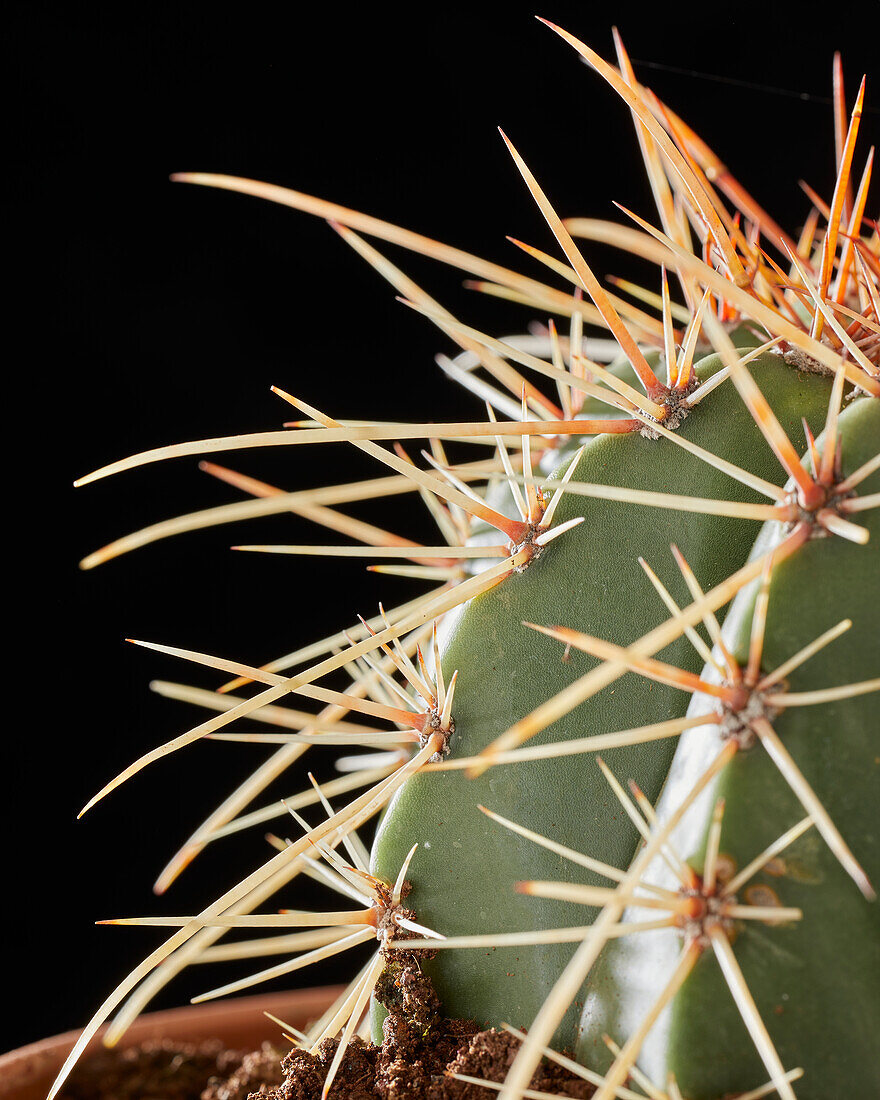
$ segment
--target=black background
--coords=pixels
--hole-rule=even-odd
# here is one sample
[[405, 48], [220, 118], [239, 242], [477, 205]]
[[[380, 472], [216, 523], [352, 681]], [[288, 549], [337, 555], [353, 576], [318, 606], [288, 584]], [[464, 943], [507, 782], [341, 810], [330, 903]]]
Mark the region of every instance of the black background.
[[[267, 388], [277, 382], [337, 416], [424, 420], [480, 415], [476, 402], [441, 379], [432, 356], [447, 347], [437, 330], [395, 302], [394, 293], [319, 220], [246, 198], [168, 183], [172, 170], [217, 170], [282, 183], [342, 202], [527, 271], [530, 265], [503, 238], [509, 232], [552, 251], [551, 241], [494, 128], [502, 123], [562, 213], [615, 217], [612, 198], [653, 216], [628, 113], [608, 88], [521, 5], [369, 5], [352, 15], [336, 5], [240, 5], [225, 14], [208, 5], [26, 6], [11, 21], [13, 87], [7, 144], [14, 154], [15, 220], [26, 247], [8, 265], [20, 294], [6, 332], [23, 329], [7, 375], [8, 434], [17, 437], [6, 469], [12, 561], [5, 574], [11, 650], [5, 698], [25, 706], [7, 719], [3, 822], [6, 856], [3, 963], [9, 982], [6, 1046], [78, 1025], [158, 937], [147, 930], [93, 928], [97, 917], [194, 911], [227, 887], [265, 854], [259, 834], [208, 852], [162, 900], [149, 887], [170, 852], [265, 749], [215, 743], [196, 745], [146, 771], [76, 824], [75, 812], [99, 786], [133, 759], [203, 717], [148, 691], [151, 677], [215, 685], [210, 674], [123, 644], [128, 634], [258, 663], [344, 625], [354, 614], [417, 592], [417, 584], [363, 573], [362, 565], [230, 553], [235, 541], [334, 541], [286, 516], [168, 540], [85, 574], [76, 570], [79, 557], [117, 536], [158, 519], [237, 498], [184, 459], [149, 467], [73, 492], [72, 478], [117, 457], [162, 443], [278, 427], [288, 412]], [[870, 63], [877, 4], [845, 5], [846, 22], [825, 25], [798, 3], [640, 10], [550, 2], [542, 10], [611, 58], [610, 23], [619, 24], [641, 76], [701, 133], [783, 225], [793, 230], [809, 208], [799, 176], [830, 197], [834, 165], [829, 97], [832, 51], [844, 49], [849, 100]], [[241, 452], [228, 464], [291, 489], [381, 472], [339, 447], [318, 451]], [[461, 275], [398, 252], [394, 258], [462, 317], [498, 334], [524, 327], [519, 311], [461, 289]], [[422, 539], [434, 536], [414, 508], [394, 503], [359, 512]], [[158, 1003], [180, 1003], [219, 975], [185, 975]], [[633, 265], [596, 249], [590, 255], [600, 273], [632, 273]], [[858, 166], [879, 126], [871, 85]], [[686, 76], [645, 62], [711, 75]]]

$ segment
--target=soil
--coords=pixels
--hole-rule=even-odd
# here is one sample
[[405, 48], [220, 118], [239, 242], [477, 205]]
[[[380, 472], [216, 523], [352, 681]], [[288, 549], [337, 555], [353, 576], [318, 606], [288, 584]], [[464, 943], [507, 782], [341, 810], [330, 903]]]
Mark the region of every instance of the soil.
[[227, 1049], [220, 1041], [189, 1044], [166, 1041], [149, 1042], [122, 1050], [102, 1051], [83, 1061], [72, 1074], [61, 1095], [61, 1100], [203, 1100], [245, 1100], [249, 1093], [264, 1093], [284, 1079], [279, 1065], [282, 1055], [267, 1044], [260, 1051], [251, 1053]]
[[[314, 1057], [297, 1049], [284, 1056], [267, 1044], [259, 1051], [246, 1054], [225, 1049], [219, 1042], [198, 1044], [150, 1043], [120, 1051], [105, 1051], [85, 1061], [73, 1075], [59, 1100], [249, 1100], [318, 1100], [337, 1045], [335, 1040], [326, 1040]], [[503, 1082], [520, 1042], [509, 1033], [492, 1029], [480, 1031], [473, 1022], [442, 1019], [424, 1036], [399, 1018], [388, 1016], [381, 1048], [356, 1039], [350, 1045], [327, 1100], [490, 1100], [498, 1092], [449, 1077], [450, 1072]], [[593, 1096], [593, 1086], [551, 1062], [538, 1068], [530, 1087], [560, 1097], [584, 1099]]]
[[[496, 1090], [454, 1079], [450, 1074], [457, 1073], [502, 1083], [519, 1048], [519, 1040], [507, 1033], [493, 1029], [478, 1031], [473, 1023], [459, 1020], [441, 1021], [424, 1037], [391, 1016], [387, 1019], [381, 1048], [358, 1041], [351, 1044], [327, 1100], [487, 1100], [498, 1095]], [[269, 1100], [317, 1100], [336, 1049], [336, 1040], [327, 1040], [315, 1056], [299, 1051], [290, 1052], [281, 1065], [287, 1075], [283, 1085], [269, 1093]], [[558, 1096], [582, 1100], [593, 1095], [594, 1088], [562, 1067], [544, 1063], [536, 1072], [529, 1087]]]
[[[415, 954], [395, 951], [375, 991], [388, 1010], [381, 1047], [356, 1038], [348, 1046], [327, 1100], [490, 1100], [498, 1091], [451, 1077], [456, 1073], [500, 1083], [504, 1080], [519, 1047], [519, 1040], [503, 1030], [480, 1030], [473, 1021], [445, 1019], [440, 1013], [439, 1001]], [[59, 1100], [318, 1100], [338, 1046], [336, 1039], [324, 1040], [314, 1055], [297, 1048], [284, 1055], [267, 1044], [258, 1052], [227, 1051], [219, 1042], [185, 1045], [162, 1042], [149, 1043], [120, 1052], [104, 1051], [85, 1061], [71, 1078]], [[588, 1083], [558, 1065], [544, 1061], [535, 1072], [530, 1087], [559, 1097], [587, 1100], [596, 1091]]]

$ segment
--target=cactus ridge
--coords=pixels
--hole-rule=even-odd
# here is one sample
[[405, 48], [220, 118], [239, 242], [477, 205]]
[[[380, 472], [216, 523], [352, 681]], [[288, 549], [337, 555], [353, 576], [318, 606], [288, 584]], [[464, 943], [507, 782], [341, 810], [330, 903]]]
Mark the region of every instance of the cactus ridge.
[[[721, 722], [685, 732], [657, 812], [662, 820], [687, 790], [693, 770], [704, 765], [726, 741], [738, 749], [713, 791], [674, 839], [712, 881], [711, 897], [737, 897], [766, 908], [759, 924], [741, 924], [746, 915], [738, 907], [736, 922], [726, 930], [709, 914], [712, 947], [722, 966], [700, 961], [673, 1001], [667, 1050], [649, 1040], [641, 1054], [643, 1064], [674, 1070], [687, 1096], [711, 1095], [720, 1061], [731, 1087], [745, 1088], [758, 1063], [738, 1014], [758, 1048], [772, 1057], [756, 1004], [784, 1008], [768, 1025], [777, 1051], [776, 1074], [794, 1057], [805, 1066], [807, 1095], [829, 1095], [845, 1077], [869, 1094], [876, 1084], [876, 1066], [863, 1058], [876, 1028], [876, 983], [879, 975], [876, 907], [870, 904], [878, 871], [876, 826], [864, 810], [877, 802], [877, 777], [865, 764], [876, 719], [868, 692], [878, 689], [878, 679], [858, 681], [859, 672], [877, 672], [876, 639], [856, 607], [877, 588], [877, 572], [865, 574], [855, 594], [851, 582], [861, 566], [860, 553], [840, 540], [811, 540], [737, 594], [723, 627], [733, 657], [763, 696], [762, 711], [743, 728]], [[614, 945], [594, 981], [590, 1002], [585, 1008], [581, 1044], [595, 1054], [606, 1026], [613, 1029], [631, 1011], [642, 1012], [669, 964], [670, 946], [651, 945], [655, 977], [639, 983], [632, 967], [646, 961], [643, 950]], [[874, 452], [880, 421], [877, 405], [852, 405], [840, 418], [844, 476]], [[858, 963], [850, 970], [828, 928], [845, 928], [857, 944]], [[819, 606], [810, 603], [804, 581], [821, 574], [830, 591]], [[694, 695], [690, 713], [721, 716], [716, 698]], [[708, 1063], [708, 1027], [725, 1035], [725, 1045]], [[768, 528], [758, 539], [757, 550], [779, 545], [779, 533]], [[648, 880], [659, 883], [670, 876], [655, 867]], [[830, 682], [835, 686], [804, 691], [797, 688]], [[812, 991], [823, 987], [821, 1014]], [[723, 996], [725, 978], [737, 1004]], [[743, 1012], [744, 989], [754, 1001]], [[859, 856], [851, 852], [840, 831], [848, 836]], [[841, 980], [827, 982], [831, 967]], [[828, 1026], [826, 1012], [841, 1022]], [[868, 521], [876, 538], [877, 520]]]
[[[275, 393], [304, 417], [273, 431], [159, 447], [89, 473], [79, 484], [154, 461], [256, 447], [343, 443], [388, 468], [373, 479], [289, 492], [203, 459], [201, 468], [253, 498], [155, 524], [89, 555], [84, 568], [185, 530], [290, 511], [354, 541], [343, 545], [239, 547], [254, 552], [369, 558], [377, 571], [428, 581], [426, 593], [260, 666], [176, 647], [139, 643], [231, 676], [216, 692], [159, 682], [156, 691], [213, 711], [212, 716], [134, 762], [89, 801], [83, 813], [144, 767], [207, 736], [277, 747], [189, 838], [158, 879], [161, 893], [210, 842], [279, 817], [294, 818], [302, 836], [272, 839], [275, 855], [197, 915], [115, 920], [175, 929], [104, 1001], [60, 1073], [52, 1097], [97, 1027], [115, 1011], [110, 1043], [177, 972], [195, 962], [281, 956], [283, 961], [208, 991], [198, 1000], [233, 992], [377, 940], [372, 955], [336, 1003], [298, 1042], [313, 1049], [327, 1036], [341, 1038], [324, 1096], [376, 989], [393, 1000], [409, 964], [429, 972], [447, 1012], [529, 1027], [500, 1096], [520, 1100], [542, 1055], [561, 1061], [596, 1086], [599, 1099], [640, 1094], [672, 1100], [768, 1096], [868, 1095], [880, 1087], [869, 1046], [879, 1027], [880, 936], [872, 883], [880, 880], [876, 719], [880, 512], [880, 237], [865, 217], [872, 158], [855, 186], [851, 169], [865, 87], [861, 84], [848, 125], [838, 61], [834, 86], [838, 176], [830, 203], [818, 205], [795, 241], [765, 212], [685, 123], [637, 81], [618, 35], [616, 68], [564, 30], [549, 24], [630, 106], [661, 228], [625, 211], [638, 227], [561, 217], [511, 141], [501, 134], [565, 261], [516, 240], [565, 290], [371, 217], [301, 193], [233, 177], [185, 174], [179, 180], [257, 195], [322, 217], [415, 308], [461, 349], [439, 366], [486, 405], [486, 420], [442, 424], [341, 421], [277, 387]], [[501, 341], [454, 317], [364, 238], [400, 245], [466, 271], [473, 287], [567, 322]], [[347, 503], [419, 493], [443, 540], [430, 546], [346, 514]], [[606, 241], [660, 266], [659, 293], [615, 280], [616, 293], [600, 284], [577, 241]], [[337, 760], [340, 777], [299, 790], [283, 803], [247, 810], [273, 780], [320, 746], [357, 750]], [[344, 898], [344, 910], [255, 912], [304, 873]], [[450, 462], [445, 443], [483, 447], [479, 461]], [[217, 942], [231, 929], [289, 930], [231, 944]], [[357, 832], [381, 813], [371, 854]], [[270, 728], [264, 732], [229, 732], [245, 716]], [[342, 670], [351, 681], [343, 691], [318, 682]], [[402, 445], [425, 439], [424, 466]], [[556, 1054], [551, 1044], [576, 1046], [579, 1063]], [[847, 959], [829, 930], [846, 928]], [[313, 826], [299, 812], [312, 806], [323, 817]]]

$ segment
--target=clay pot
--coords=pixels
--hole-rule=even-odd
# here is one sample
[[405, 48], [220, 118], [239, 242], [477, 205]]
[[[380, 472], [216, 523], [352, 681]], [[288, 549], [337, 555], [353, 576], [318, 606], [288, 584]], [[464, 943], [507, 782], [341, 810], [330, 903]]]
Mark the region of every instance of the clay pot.
[[[326, 1009], [342, 987], [333, 986], [308, 989], [265, 996], [253, 996], [147, 1014], [139, 1018], [127, 1032], [123, 1043], [129, 1045], [157, 1038], [196, 1042], [207, 1039], [218, 1039], [233, 1049], [254, 1050], [264, 1041], [278, 1039], [279, 1028], [262, 1014], [267, 1011], [295, 1027], [302, 1028]], [[0, 1056], [0, 1100], [44, 1100], [54, 1078], [77, 1039], [80, 1032], [72, 1031], [34, 1043]], [[87, 1053], [99, 1049], [101, 1031], [87, 1048]]]

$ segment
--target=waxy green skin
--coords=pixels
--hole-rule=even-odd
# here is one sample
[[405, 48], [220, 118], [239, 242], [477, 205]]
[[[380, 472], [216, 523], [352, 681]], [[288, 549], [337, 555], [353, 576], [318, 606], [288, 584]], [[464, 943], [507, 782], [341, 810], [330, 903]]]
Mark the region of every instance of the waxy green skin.
[[[803, 920], [781, 926], [739, 921], [733, 943], [736, 956], [786, 1070], [802, 1066], [806, 1076], [795, 1086], [799, 1100], [880, 1096], [880, 1060], [875, 1055], [880, 1026], [880, 904], [866, 900], [813, 828], [751, 882], [761, 893], [740, 892], [739, 901], [766, 904], [766, 889], [774, 891], [780, 905], [802, 908]], [[857, 517], [872, 533], [865, 547], [835, 537], [812, 540], [773, 570], [762, 669], [767, 673], [842, 619], [851, 618], [853, 627], [789, 676], [788, 688], [794, 692], [847, 684], [880, 676], [880, 646], [876, 610], [880, 603], [880, 514], [874, 509]], [[876, 694], [816, 706], [791, 708], [774, 718], [773, 727], [820, 798], [875, 886], [880, 882], [880, 728]], [[644, 1048], [638, 1064], [657, 1082], [672, 1071], [688, 1100], [710, 1100], [751, 1087], [767, 1076], [710, 949], [703, 955]], [[736, 755], [707, 796], [691, 812], [675, 837], [680, 850], [699, 870], [715, 798], [726, 798], [720, 851], [740, 868], [806, 814], [764, 749], [757, 745]], [[584, 1014], [578, 1057], [592, 1065], [607, 1066], [604, 1031], [620, 1041], [638, 1025], [661, 990], [682, 943], [680, 934], [660, 932], [610, 943], [594, 972]], [[721, 738], [710, 726], [684, 733], [657, 813], [666, 817], [721, 748]], [[844, 412], [840, 420], [844, 476], [876, 454], [880, 443], [880, 402], [862, 398]], [[742, 664], [747, 660], [756, 584], [735, 599], [723, 628], [732, 651]], [[761, 532], [754, 553], [761, 553], [780, 539], [779, 525], [771, 524]], [[880, 490], [880, 472], [858, 486], [859, 496]], [[714, 709], [704, 696], [693, 701], [691, 714]]]
[[[691, 602], [670, 554], [670, 542], [678, 544], [706, 589], [720, 582], [745, 562], [760, 525], [756, 522], [635, 506], [566, 495], [553, 522], [584, 515], [586, 521], [550, 545], [538, 561], [465, 606], [450, 629], [442, 658], [446, 679], [458, 668], [451, 756], [471, 756], [598, 662], [575, 650], [564, 663], [561, 644], [521, 625], [523, 620], [565, 625], [627, 645], [668, 616], [636, 559], [641, 553], [660, 574], [678, 601]], [[385, 815], [373, 850], [374, 871], [392, 882], [413, 842], [421, 845], [407, 874], [414, 888], [409, 900], [421, 922], [448, 936], [585, 925], [596, 915], [592, 908], [516, 894], [517, 880], [571, 878], [572, 865], [484, 817], [479, 804], [598, 859], [626, 868], [638, 840], [591, 755], [488, 769], [478, 780], [457, 771], [416, 776], [402, 788]], [[574, 948], [566, 944], [542, 947], [444, 951], [427, 964], [447, 1015], [529, 1026]], [[574, 479], [704, 497], [767, 502], [752, 491], [667, 441], [627, 435], [598, 437], [590, 441]], [[541, 743], [617, 731], [679, 716], [685, 711], [680, 692], [629, 674], [532, 740]], [[732, 385], [725, 381], [678, 428], [681, 435], [779, 485], [785, 476]], [[802, 416], [821, 431], [830, 390], [828, 379], [797, 374], [775, 357], [765, 356], [749, 366], [791, 438], [799, 437]], [[659, 794], [675, 748], [674, 739], [604, 753], [607, 762], [621, 778], [634, 778], [653, 801]], [[663, 658], [699, 672], [690, 643], [678, 641], [662, 653]], [[556, 1037], [570, 1047], [575, 1037], [580, 1005], [574, 1005]], [[721, 366], [714, 355], [697, 368], [704, 380]], [[607, 886], [607, 881], [584, 872], [584, 880]]]

